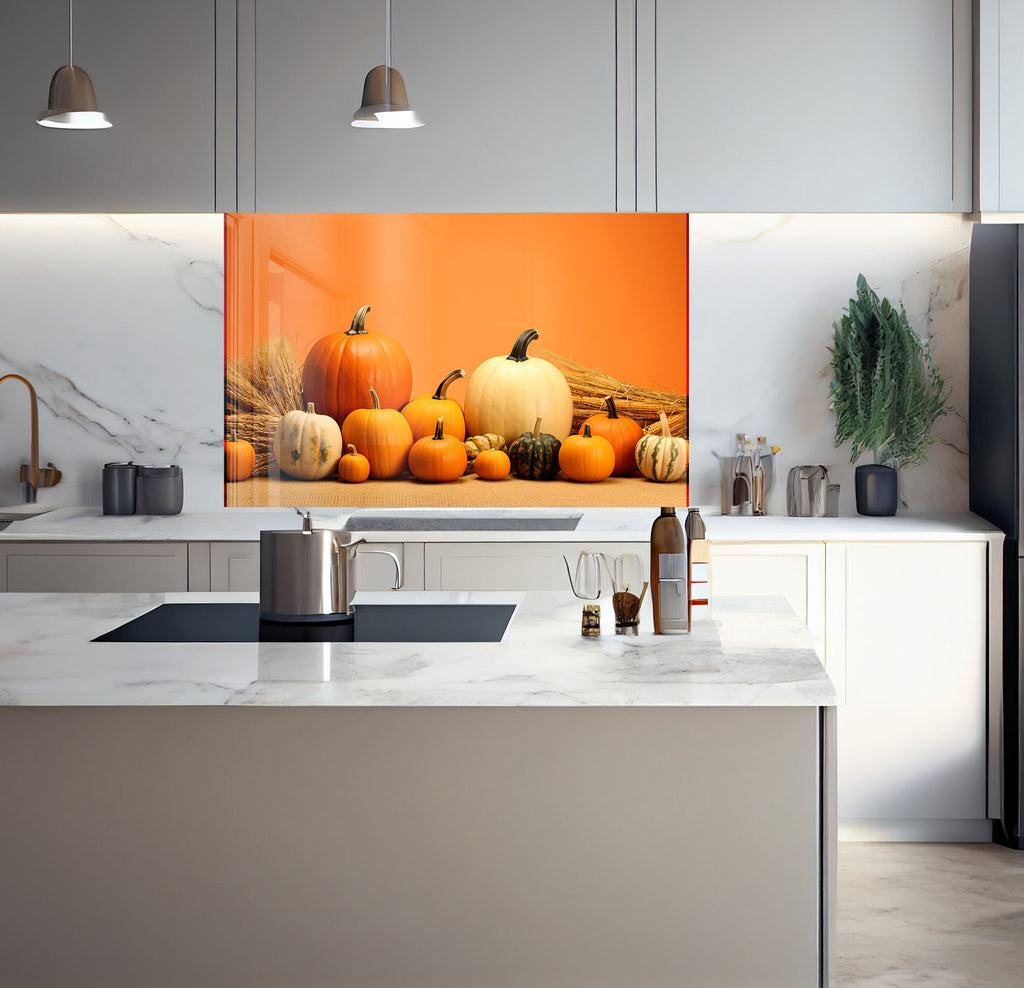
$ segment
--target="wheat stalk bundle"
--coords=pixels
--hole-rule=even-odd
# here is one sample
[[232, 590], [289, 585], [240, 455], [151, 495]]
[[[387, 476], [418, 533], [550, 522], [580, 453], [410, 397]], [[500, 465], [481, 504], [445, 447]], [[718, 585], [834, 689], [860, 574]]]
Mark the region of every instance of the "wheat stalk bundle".
[[573, 431], [578, 431], [587, 416], [606, 411], [605, 396], [612, 396], [619, 413], [636, 419], [647, 433], [660, 433], [659, 411], [664, 410], [668, 417], [670, 431], [673, 436], [688, 438], [688, 396], [668, 391], [630, 384], [609, 375], [599, 368], [587, 368], [559, 354], [549, 351], [541, 351], [544, 357], [560, 368], [567, 381], [573, 400]]
[[301, 376], [292, 345], [287, 339], [279, 338], [257, 345], [251, 354], [229, 359], [225, 369], [225, 432], [229, 437], [233, 429], [237, 438], [249, 441], [253, 446], [256, 458], [254, 476], [267, 475], [274, 430], [284, 412], [302, 408]]

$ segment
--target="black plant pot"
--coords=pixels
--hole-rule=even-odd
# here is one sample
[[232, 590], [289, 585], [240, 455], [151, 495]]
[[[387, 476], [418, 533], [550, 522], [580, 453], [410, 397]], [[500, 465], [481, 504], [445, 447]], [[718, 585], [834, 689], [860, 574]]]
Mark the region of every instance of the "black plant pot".
[[859, 514], [870, 516], [891, 516], [896, 514], [898, 506], [898, 471], [891, 467], [878, 464], [868, 464], [855, 467], [856, 508]]

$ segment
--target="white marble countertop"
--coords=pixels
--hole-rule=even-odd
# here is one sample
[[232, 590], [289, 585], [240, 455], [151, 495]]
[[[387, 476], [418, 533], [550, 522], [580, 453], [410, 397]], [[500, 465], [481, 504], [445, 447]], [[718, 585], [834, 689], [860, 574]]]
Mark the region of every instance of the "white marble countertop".
[[[403, 527], [388, 529], [358, 528], [358, 513], [312, 511], [315, 527], [340, 528], [350, 521], [350, 528], [371, 541], [494, 542], [579, 541], [647, 541], [656, 509], [634, 509], [540, 510], [532, 512], [528, 509], [457, 511], [393, 509], [390, 514]], [[98, 508], [62, 508], [14, 523], [0, 533], [0, 542], [89, 541], [259, 541], [260, 530], [299, 528], [296, 512], [279, 509], [225, 509], [219, 512], [171, 515], [104, 516]], [[900, 514], [885, 519], [855, 515], [837, 518], [741, 517], [720, 516], [702, 508], [710, 540], [720, 542], [926, 541], [1001, 540], [1002, 534], [992, 525], [973, 514]], [[421, 520], [446, 515], [473, 519], [475, 524], [486, 524], [486, 518], [514, 519], [515, 529], [438, 530]], [[537, 517], [580, 515], [574, 530], [539, 529]]]
[[[451, 593], [400, 592], [396, 594], [357, 593], [354, 604], [388, 601], [517, 602], [517, 611], [500, 643], [257, 643], [199, 644], [94, 642], [90, 641], [166, 601], [256, 601], [255, 594], [0, 594], [0, 625], [5, 629], [0, 652], [0, 705], [65, 706], [210, 705], [305, 706], [819, 706], [835, 704], [835, 692], [806, 630], [783, 603], [749, 598], [719, 599], [713, 618], [695, 623], [692, 635], [623, 637], [614, 634], [610, 600], [603, 601], [603, 635], [591, 640], [580, 636], [581, 603], [568, 594], [477, 592]], [[641, 628], [651, 628], [649, 597], [641, 613]]]

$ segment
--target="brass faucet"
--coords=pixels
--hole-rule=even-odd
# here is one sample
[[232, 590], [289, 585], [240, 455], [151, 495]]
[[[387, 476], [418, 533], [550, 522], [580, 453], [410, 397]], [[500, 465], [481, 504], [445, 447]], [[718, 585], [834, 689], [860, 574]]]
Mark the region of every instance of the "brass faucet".
[[12, 373], [0, 377], [0, 384], [9, 379], [15, 379], [23, 382], [29, 391], [31, 410], [31, 441], [30, 464], [21, 466], [19, 478], [22, 485], [23, 501], [27, 503], [36, 503], [38, 488], [54, 486], [58, 483], [62, 475], [52, 462], [48, 463], [41, 476], [38, 464], [38, 404], [35, 389], [25, 377]]

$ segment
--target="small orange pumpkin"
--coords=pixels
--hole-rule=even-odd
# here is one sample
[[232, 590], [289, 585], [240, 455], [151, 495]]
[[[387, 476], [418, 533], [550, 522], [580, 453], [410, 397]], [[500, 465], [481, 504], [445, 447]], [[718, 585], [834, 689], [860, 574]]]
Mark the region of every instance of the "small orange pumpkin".
[[443, 416], [437, 419], [433, 435], [416, 440], [409, 452], [408, 463], [410, 471], [417, 479], [430, 482], [448, 482], [456, 480], [464, 474], [468, 460], [462, 440], [443, 432]]
[[582, 435], [570, 435], [561, 445], [558, 456], [559, 469], [571, 480], [579, 482], [597, 482], [605, 480], [611, 475], [615, 462], [615, 453], [610, 442], [602, 437], [592, 435], [589, 424], [584, 424]]
[[412, 433], [408, 423], [397, 409], [382, 408], [376, 391], [371, 386], [370, 391], [372, 407], [352, 410], [342, 424], [343, 443], [355, 445], [368, 460], [370, 467], [369, 476], [375, 479], [388, 479], [398, 476], [406, 469], [409, 452], [413, 445]]
[[473, 468], [477, 476], [485, 480], [502, 480], [509, 475], [511, 467], [510, 459], [504, 451], [495, 449], [481, 451], [473, 460]]
[[255, 452], [251, 442], [237, 439], [235, 430], [231, 429], [230, 440], [225, 440], [224, 444], [225, 464], [225, 479], [230, 482], [241, 481], [251, 477], [255, 468]]
[[444, 417], [446, 434], [454, 436], [462, 442], [466, 438], [466, 425], [462, 408], [455, 400], [447, 397], [447, 389], [454, 380], [465, 377], [465, 369], [456, 369], [447, 375], [441, 382], [432, 396], [424, 394], [414, 398], [402, 408], [402, 413], [409, 423], [415, 440], [433, 435], [437, 417]]
[[346, 448], [349, 452], [342, 456], [338, 465], [338, 475], [340, 481], [348, 483], [361, 483], [368, 479], [370, 472], [370, 465], [368, 459], [357, 451], [356, 445], [348, 444]]
[[634, 454], [636, 445], [643, 437], [644, 433], [642, 427], [635, 419], [619, 414], [611, 395], [604, 398], [607, 411], [589, 416], [579, 430], [580, 435], [584, 430], [584, 426], [589, 425], [593, 435], [603, 437], [611, 443], [615, 456], [615, 463], [612, 471], [612, 475], [628, 475], [637, 469]]

